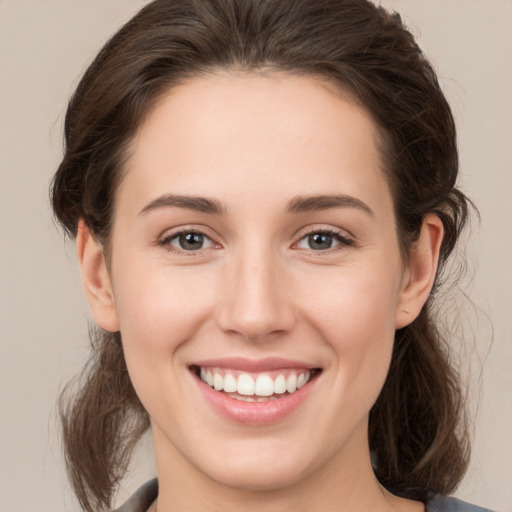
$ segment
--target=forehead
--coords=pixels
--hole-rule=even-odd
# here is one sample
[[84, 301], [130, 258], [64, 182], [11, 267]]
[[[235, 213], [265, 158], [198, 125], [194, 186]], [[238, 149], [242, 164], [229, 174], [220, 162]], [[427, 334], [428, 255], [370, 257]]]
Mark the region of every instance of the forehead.
[[377, 128], [370, 115], [347, 95], [343, 95], [327, 84], [313, 77], [283, 74], [225, 73], [191, 79], [171, 89], [158, 100], [146, 118], [133, 142], [118, 195], [131, 188], [140, 199], [167, 193], [213, 196], [233, 194], [259, 196], [264, 200], [269, 195], [268, 184], [282, 191], [284, 201], [295, 195], [331, 193], [333, 187], [341, 188], [340, 192], [358, 196], [382, 191], [387, 186], [376, 141], [378, 136]]

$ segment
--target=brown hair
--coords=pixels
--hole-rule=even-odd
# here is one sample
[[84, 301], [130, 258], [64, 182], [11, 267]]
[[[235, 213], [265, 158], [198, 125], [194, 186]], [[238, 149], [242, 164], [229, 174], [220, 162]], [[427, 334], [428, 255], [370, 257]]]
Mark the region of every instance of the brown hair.
[[[458, 165], [455, 123], [434, 71], [397, 14], [392, 14], [366, 0], [158, 0], [146, 6], [111, 38], [86, 71], [69, 104], [65, 122], [65, 154], [52, 183], [52, 201], [55, 214], [68, 233], [75, 236], [78, 222], [82, 217], [98, 240], [108, 245], [114, 194], [122, 175], [123, 162], [132, 138], [155, 100], [180, 80], [220, 70], [271, 70], [310, 74], [327, 79], [353, 95], [372, 115], [382, 134], [381, 149], [393, 194], [400, 242], [405, 255], [418, 234], [425, 214], [434, 213], [441, 218], [445, 230], [440, 259], [440, 271], [453, 250], [468, 215], [468, 199], [455, 187]], [[389, 374], [380, 396], [370, 413], [369, 437], [375, 472], [381, 483], [402, 496], [425, 500], [428, 492], [449, 493], [456, 487], [465, 471], [469, 453], [460, 386], [448, 356], [448, 351], [431, 318], [431, 297], [414, 323], [396, 332], [394, 351]], [[124, 362], [120, 334], [99, 332], [93, 339], [93, 355], [76, 396], [61, 399], [61, 414], [69, 475], [81, 505], [88, 511], [108, 510], [118, 483], [125, 471], [133, 445], [148, 426], [148, 418], [131, 385]]]

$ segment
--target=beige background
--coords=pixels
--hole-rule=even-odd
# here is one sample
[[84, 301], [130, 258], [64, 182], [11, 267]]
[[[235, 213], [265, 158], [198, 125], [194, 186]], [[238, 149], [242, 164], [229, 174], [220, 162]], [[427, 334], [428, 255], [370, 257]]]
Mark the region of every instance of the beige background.
[[[78, 511], [65, 479], [53, 406], [59, 388], [81, 366], [87, 353], [86, 325], [87, 307], [81, 293], [72, 244], [63, 242], [50, 217], [47, 195], [49, 181], [60, 158], [63, 115], [68, 97], [83, 70], [110, 33], [146, 2], [138, 0], [0, 0], [0, 338], [0, 512]], [[504, 512], [512, 512], [512, 273], [509, 266], [512, 259], [512, 98], [512, 0], [389, 0], [382, 2], [403, 13], [406, 20], [437, 67], [444, 88], [451, 101], [459, 125], [463, 186], [480, 208], [482, 221], [469, 242], [470, 274], [466, 290], [476, 307], [466, 306], [462, 312], [449, 301], [452, 322], [462, 326], [469, 336], [455, 349], [471, 356], [474, 404], [479, 403], [472, 466], [458, 494], [462, 498]], [[141, 449], [123, 490], [124, 496], [155, 473], [147, 442]], [[485, 363], [480, 373], [480, 359]]]

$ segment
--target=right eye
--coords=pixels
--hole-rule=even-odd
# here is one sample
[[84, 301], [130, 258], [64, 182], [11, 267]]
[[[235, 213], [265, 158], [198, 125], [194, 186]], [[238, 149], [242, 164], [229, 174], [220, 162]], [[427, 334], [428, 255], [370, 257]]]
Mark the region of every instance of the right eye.
[[167, 246], [170, 250], [174, 250], [192, 252], [213, 247], [215, 245], [211, 239], [203, 233], [195, 231], [184, 231], [170, 235], [163, 240], [162, 239], [161, 245]]

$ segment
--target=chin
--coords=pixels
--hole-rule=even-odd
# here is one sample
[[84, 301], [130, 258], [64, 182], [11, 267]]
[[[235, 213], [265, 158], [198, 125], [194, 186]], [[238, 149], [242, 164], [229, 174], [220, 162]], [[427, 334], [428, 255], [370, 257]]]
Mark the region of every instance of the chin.
[[250, 492], [275, 492], [292, 487], [306, 480], [328, 462], [329, 456], [327, 452], [322, 458], [321, 453], [311, 442], [306, 450], [304, 441], [292, 440], [274, 439], [272, 443], [267, 441], [253, 443], [247, 442], [235, 443], [228, 448], [220, 451], [225, 456], [199, 459], [197, 467], [205, 476], [223, 486]]
[[276, 492], [295, 485], [298, 483], [307, 475], [308, 471], [297, 469], [296, 465], [292, 463], [276, 465], [274, 461], [264, 463], [256, 462], [242, 467], [230, 464], [212, 471], [210, 477], [221, 485], [235, 489], [253, 492]]

